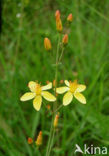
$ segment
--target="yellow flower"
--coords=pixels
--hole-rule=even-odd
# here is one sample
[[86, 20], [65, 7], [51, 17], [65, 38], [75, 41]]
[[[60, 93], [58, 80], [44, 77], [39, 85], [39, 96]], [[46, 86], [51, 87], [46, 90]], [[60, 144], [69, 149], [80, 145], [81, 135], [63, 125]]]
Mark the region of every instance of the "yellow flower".
[[85, 97], [80, 93], [86, 89], [86, 86], [81, 84], [79, 84], [78, 85], [77, 80], [72, 81], [74, 82], [70, 82], [67, 80], [65, 80], [65, 84], [67, 85], [62, 87], [56, 88], [56, 92], [59, 94], [64, 94], [62, 93], [68, 92], [64, 95], [63, 100], [63, 105], [65, 106], [69, 104], [70, 104], [73, 99], [73, 96], [80, 102], [84, 104], [86, 104], [86, 100]]
[[23, 95], [20, 99], [22, 101], [26, 101], [34, 98], [33, 103], [33, 107], [38, 111], [40, 110], [42, 102], [42, 97], [43, 97], [47, 100], [52, 102], [56, 100], [55, 96], [48, 92], [49, 91], [44, 91], [52, 88], [52, 84], [51, 82], [48, 84], [44, 86], [42, 86], [39, 84], [33, 81], [30, 81], [28, 85], [29, 88], [31, 92], [28, 92]]

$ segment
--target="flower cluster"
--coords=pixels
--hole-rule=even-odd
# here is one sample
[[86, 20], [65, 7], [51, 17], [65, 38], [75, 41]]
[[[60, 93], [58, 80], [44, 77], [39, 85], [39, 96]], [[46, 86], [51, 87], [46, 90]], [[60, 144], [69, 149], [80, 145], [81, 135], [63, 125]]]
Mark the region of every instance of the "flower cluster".
[[[57, 79], [58, 66], [63, 55], [64, 49], [65, 47], [68, 43], [68, 34], [62, 34], [63, 28], [62, 22], [61, 19], [61, 15], [59, 10], [57, 10], [55, 14], [56, 24], [56, 29], [58, 32], [59, 36], [59, 40], [57, 45], [56, 60], [55, 67], [56, 65], [55, 80], [52, 82], [47, 81], [47, 84], [43, 86], [42, 84], [34, 81], [30, 81], [28, 84], [28, 89], [29, 87], [30, 91], [21, 96], [20, 100], [23, 101], [25, 101], [33, 99], [33, 106], [37, 112], [38, 111], [39, 111], [43, 102], [43, 98], [48, 101], [50, 102], [54, 102], [54, 104], [53, 111], [52, 112], [51, 109], [51, 107], [49, 103], [46, 105], [47, 111], [50, 111], [51, 111], [51, 115], [52, 114], [54, 114], [52, 118], [53, 119], [51, 125], [50, 136], [49, 138], [47, 151], [46, 155], [48, 155], [49, 156], [51, 148], [52, 140], [54, 133], [58, 127], [59, 120], [60, 114], [56, 111], [60, 109], [60, 105], [57, 109], [57, 95], [66, 93], [65, 94], [63, 97], [63, 103], [62, 101], [63, 106], [66, 106], [71, 103], [74, 97], [81, 103], [84, 104], [86, 104], [86, 99], [82, 93], [86, 88], [86, 86], [77, 82], [77, 80], [72, 81], [64, 80], [60, 80], [60, 82], [61, 86], [64, 82], [65, 84], [65, 86], [58, 87], [58, 81], [57, 83], [58, 77]], [[46, 51], [51, 51], [52, 47], [52, 46], [51, 42], [49, 38], [45, 37], [44, 40], [44, 46]], [[35, 143], [38, 147], [42, 145], [42, 141], [43, 139], [42, 135], [42, 131], [40, 131], [35, 142]], [[72, 14], [70, 13], [66, 19], [68, 26], [72, 22], [73, 18]], [[29, 137], [28, 140], [28, 144], [32, 144], [33, 143], [33, 139]], [[53, 89], [55, 95], [51, 94], [53, 93], [51, 93], [47, 91], [51, 89]], [[61, 47], [62, 49], [61, 54], [60, 51]], [[60, 36], [62, 35], [63, 37]]]
[[[28, 92], [23, 95], [20, 99], [22, 101], [26, 101], [34, 98], [33, 103], [33, 107], [38, 111], [40, 110], [42, 102], [42, 97], [46, 99], [48, 101], [52, 102], [56, 101], [56, 97], [49, 92], [45, 90], [47, 90], [52, 88], [52, 84], [50, 81], [47, 85], [43, 86], [42, 86], [36, 82], [32, 81], [31, 80], [28, 84], [28, 86], [31, 92]], [[69, 104], [70, 104], [73, 99], [73, 96], [80, 102], [84, 104], [86, 104], [86, 100], [84, 96], [80, 93], [86, 89], [86, 86], [81, 84], [78, 84], [76, 79], [74, 82], [73, 82], [66, 80], [64, 81], [65, 83], [67, 85], [62, 87], [56, 88], [56, 93], [61, 94], [66, 93], [64, 92], [68, 92], [64, 95], [63, 100], [63, 105], [65, 106]]]
[[[56, 97], [49, 92], [45, 90], [47, 90], [52, 88], [53, 85], [54, 88], [57, 82], [58, 81], [54, 80], [52, 85], [52, 82], [47, 81], [47, 85], [43, 86], [42, 87], [39, 83], [32, 81], [31, 80], [28, 84], [28, 86], [30, 90], [31, 91], [26, 93], [19, 99], [22, 101], [26, 101], [31, 99], [35, 99], [33, 101], [33, 107], [38, 111], [40, 110], [42, 102], [42, 97], [46, 99], [48, 101], [52, 102], [56, 101]], [[69, 104], [70, 104], [74, 97], [80, 102], [84, 104], [86, 104], [86, 100], [84, 96], [80, 93], [86, 89], [86, 86], [81, 84], [78, 84], [76, 80], [72, 82], [67, 80], [63, 81], [65, 82], [66, 86], [56, 88], [56, 94], [54, 95], [60, 94], [64, 94], [62, 93], [68, 92], [64, 95], [63, 100], [63, 105], [65, 106]], [[62, 27], [61, 15], [59, 10], [57, 10], [55, 14], [56, 22], [56, 28], [59, 33], [62, 32], [63, 26]], [[47, 51], [50, 51], [52, 48], [51, 41], [46, 37], [44, 40], [44, 46]], [[65, 46], [68, 42], [68, 36], [69, 35], [65, 34], [62, 39], [63, 46], [64, 44]], [[72, 14], [70, 13], [67, 18], [67, 20], [70, 24], [72, 22], [73, 18]]]

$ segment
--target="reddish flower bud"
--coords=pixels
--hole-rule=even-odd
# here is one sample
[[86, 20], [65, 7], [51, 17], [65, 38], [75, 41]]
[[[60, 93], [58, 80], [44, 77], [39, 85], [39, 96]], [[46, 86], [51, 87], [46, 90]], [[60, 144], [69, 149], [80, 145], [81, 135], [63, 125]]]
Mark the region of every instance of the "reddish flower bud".
[[60, 17], [57, 21], [56, 19], [56, 25], [57, 31], [61, 32], [63, 28], [62, 25], [62, 24]]
[[48, 103], [47, 108], [49, 111], [51, 108], [51, 107]]
[[60, 80], [60, 84], [63, 84], [64, 82], [64, 80]]
[[72, 14], [70, 13], [67, 18], [67, 20], [68, 22], [72, 22], [73, 18]]
[[60, 11], [58, 10], [56, 10], [55, 14], [56, 20], [59, 20], [60, 18]]
[[56, 93], [56, 98], [58, 95], [58, 93]]
[[28, 144], [32, 144], [33, 143], [33, 139], [29, 137], [28, 140]]
[[47, 79], [46, 83], [49, 84], [50, 83]]
[[69, 35], [65, 34], [62, 40], [62, 42], [65, 46], [68, 42], [68, 36]]
[[44, 41], [44, 46], [47, 51], [51, 50], [52, 47], [51, 44], [50, 40], [47, 38], [45, 38]]
[[35, 143], [36, 143], [37, 147], [38, 146], [42, 145], [42, 131], [40, 131]]
[[59, 114], [60, 113], [56, 114], [54, 121], [54, 125], [53, 123], [55, 129], [58, 125]]

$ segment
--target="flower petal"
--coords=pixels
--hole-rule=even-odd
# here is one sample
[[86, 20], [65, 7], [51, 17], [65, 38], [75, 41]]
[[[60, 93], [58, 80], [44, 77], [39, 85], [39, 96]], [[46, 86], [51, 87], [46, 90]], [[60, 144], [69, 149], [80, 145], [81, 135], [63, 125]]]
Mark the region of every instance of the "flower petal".
[[56, 92], [59, 94], [62, 94], [69, 90], [69, 88], [67, 87], [58, 87], [60, 88], [56, 88]]
[[66, 80], [64, 81], [67, 86], [69, 87], [69, 82], [70, 81]]
[[35, 92], [36, 90], [36, 82], [32, 81], [31, 80], [28, 84], [29, 89], [30, 87], [31, 92]]
[[46, 100], [51, 101], [56, 101], [56, 97], [47, 91], [42, 91], [42, 95]]
[[34, 100], [33, 101], [33, 106], [38, 112], [40, 110], [42, 102], [42, 97], [40, 96], [36, 96]]
[[73, 94], [70, 92], [68, 92], [64, 95], [63, 100], [63, 105], [65, 106], [71, 103], [71, 102], [73, 98]]
[[77, 92], [81, 92], [85, 90], [86, 88], [86, 86], [81, 84], [78, 84], [78, 86], [76, 90]]
[[84, 104], [86, 104], [86, 98], [80, 93], [78, 92], [77, 91], [74, 95], [76, 99], [80, 102]]
[[52, 83], [50, 82], [51, 83], [46, 84], [48, 85], [42, 86], [42, 90], [47, 90], [52, 88]]
[[31, 92], [28, 92], [24, 94], [20, 99], [22, 101], [26, 101], [32, 99], [36, 96], [36, 94]]

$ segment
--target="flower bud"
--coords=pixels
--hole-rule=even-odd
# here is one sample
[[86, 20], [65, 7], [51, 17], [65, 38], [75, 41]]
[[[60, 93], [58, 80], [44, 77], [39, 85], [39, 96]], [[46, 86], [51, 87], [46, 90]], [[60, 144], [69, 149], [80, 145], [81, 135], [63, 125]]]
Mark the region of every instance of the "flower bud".
[[68, 36], [69, 35], [65, 34], [62, 40], [62, 42], [65, 46], [68, 42]]
[[57, 129], [58, 124], [59, 114], [60, 113], [56, 114], [54, 121], [54, 125], [53, 123], [55, 129], [56, 127]]
[[73, 18], [72, 14], [70, 13], [67, 18], [67, 20], [68, 22], [72, 22]]
[[57, 31], [61, 32], [63, 28], [62, 25], [62, 24], [60, 17], [57, 21], [56, 19], [56, 25]]
[[28, 144], [32, 144], [33, 143], [33, 139], [29, 137], [28, 140]]
[[60, 80], [60, 84], [63, 84], [64, 82], [64, 80]]
[[40, 131], [35, 143], [36, 143], [37, 147], [38, 146], [42, 145], [42, 131]]
[[45, 38], [44, 41], [44, 46], [47, 51], [51, 50], [52, 46], [51, 48], [51, 43], [49, 39], [47, 38]]
[[49, 84], [51, 82], [47, 80], [46, 83], [47, 84]]
[[48, 103], [47, 108], [49, 111], [51, 108], [51, 107]]
[[58, 10], [56, 10], [55, 14], [56, 20], [59, 20], [60, 18], [60, 11]]

